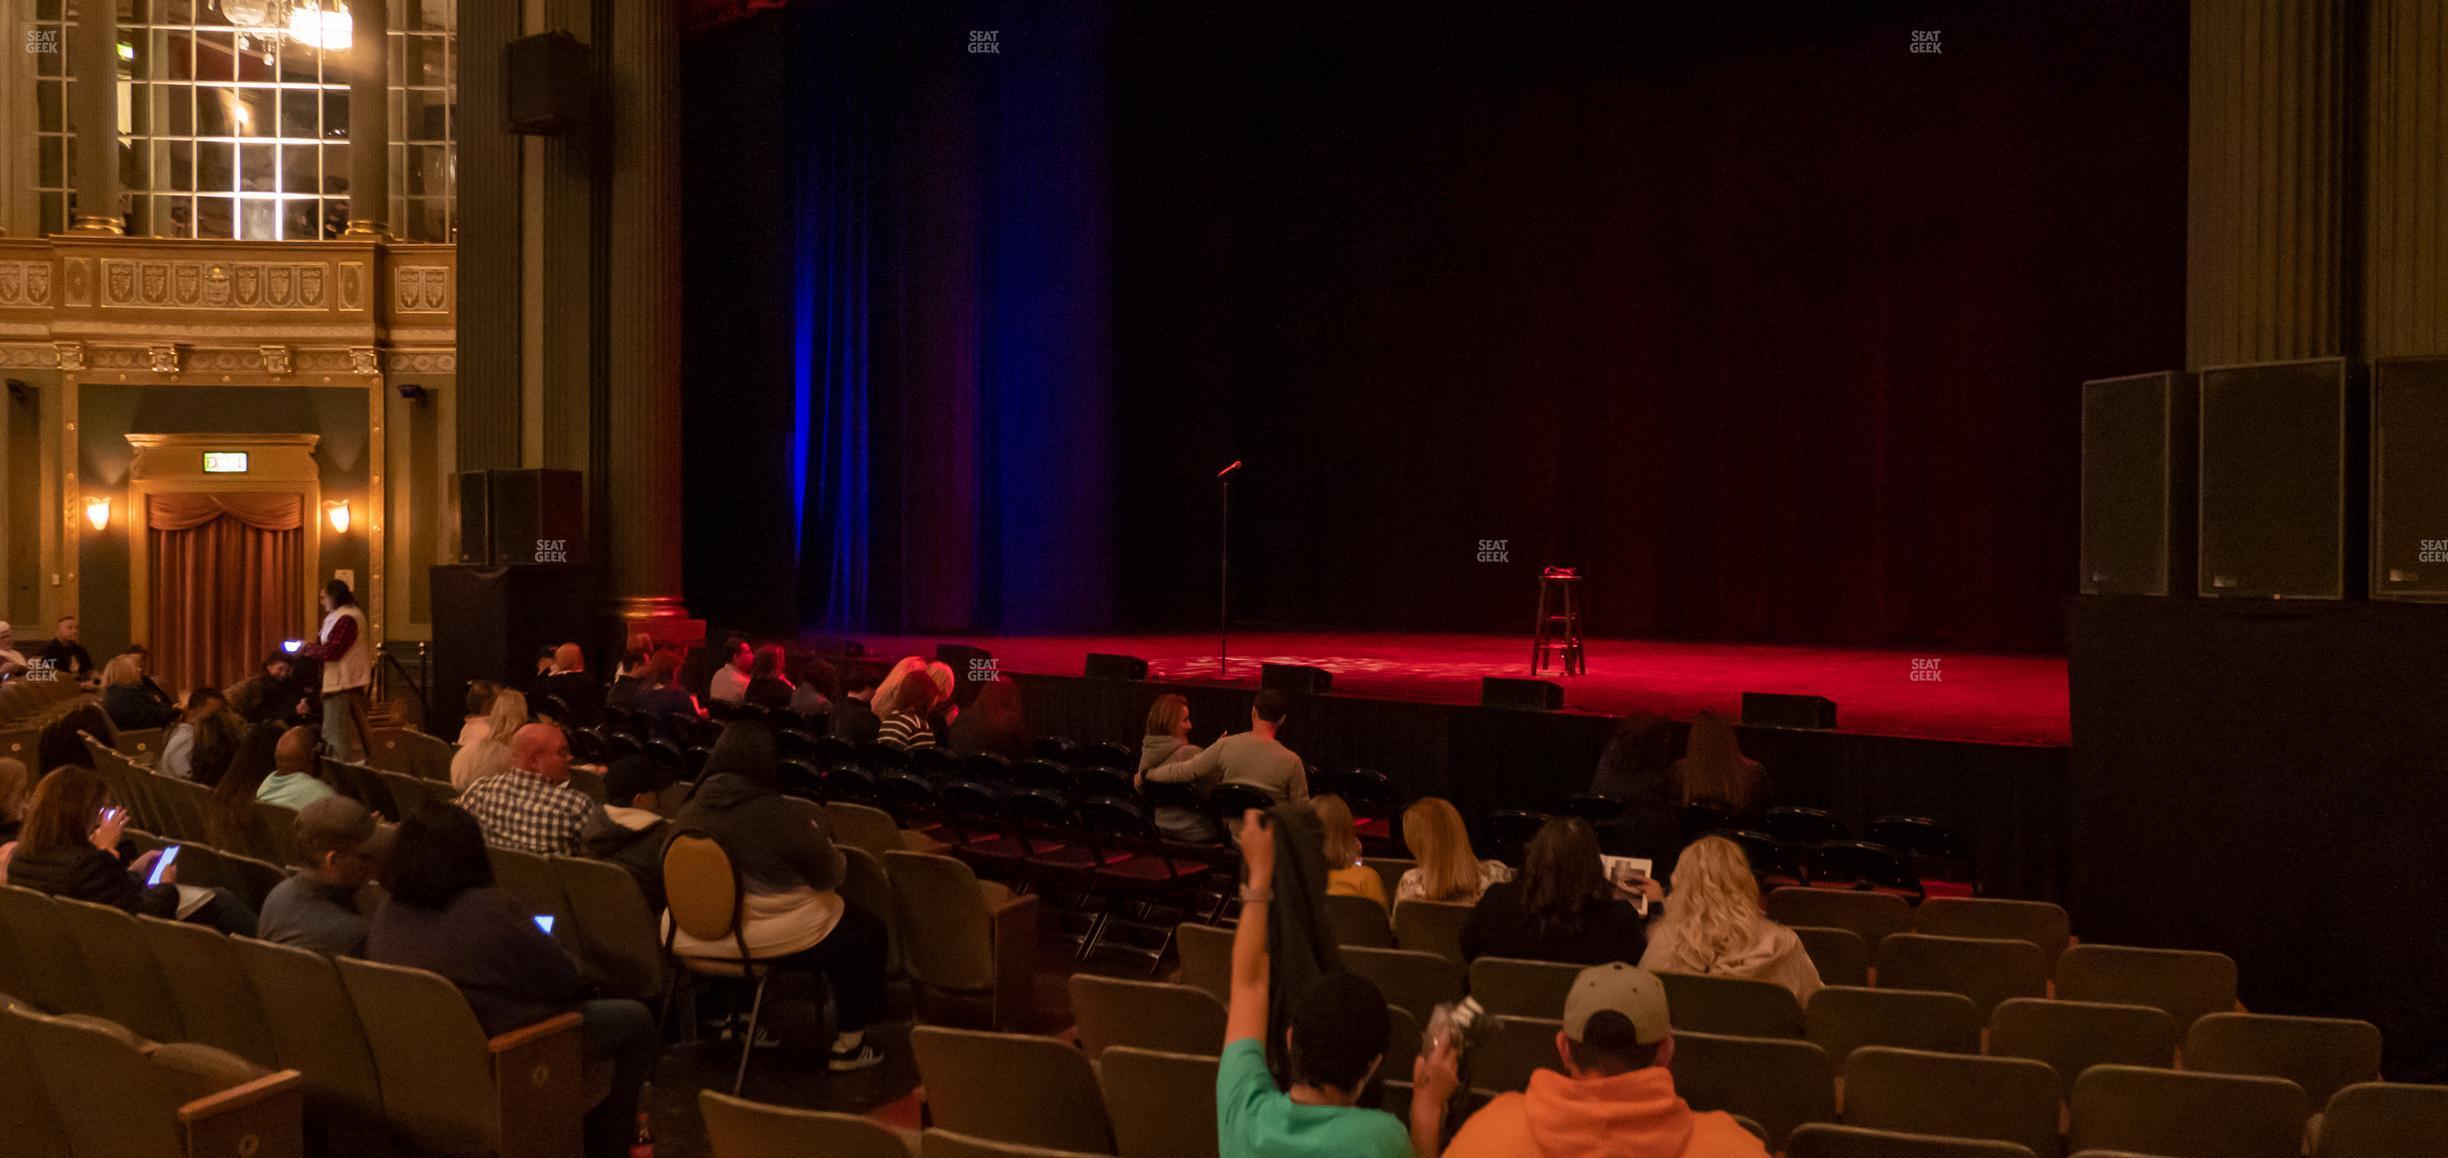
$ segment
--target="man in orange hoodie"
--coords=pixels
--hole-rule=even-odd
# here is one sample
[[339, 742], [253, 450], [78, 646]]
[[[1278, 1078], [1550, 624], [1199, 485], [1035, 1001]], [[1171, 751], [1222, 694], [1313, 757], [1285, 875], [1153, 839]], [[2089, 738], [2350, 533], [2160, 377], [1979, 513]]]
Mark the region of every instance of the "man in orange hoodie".
[[1676, 1092], [1667, 1067], [1673, 1052], [1666, 995], [1656, 975], [1617, 961], [1580, 972], [1567, 997], [1557, 1045], [1563, 1073], [1542, 1069], [1533, 1074], [1527, 1093], [1503, 1093], [1470, 1118], [1444, 1150], [1444, 1158], [1564, 1158], [1767, 1158], [1766, 1147], [1723, 1112], [1694, 1112]]

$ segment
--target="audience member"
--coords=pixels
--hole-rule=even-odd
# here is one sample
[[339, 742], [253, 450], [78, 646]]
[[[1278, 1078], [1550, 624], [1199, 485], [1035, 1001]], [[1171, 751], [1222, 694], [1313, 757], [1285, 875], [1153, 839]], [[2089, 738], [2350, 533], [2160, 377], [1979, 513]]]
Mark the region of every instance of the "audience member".
[[469, 682], [463, 704], [465, 712], [462, 727], [455, 742], [458, 747], [463, 748], [488, 738], [491, 734], [490, 717], [502, 687], [497, 681], [478, 679]]
[[326, 613], [316, 642], [302, 646], [298, 652], [322, 662], [322, 732], [326, 747], [336, 758], [348, 762], [362, 762], [369, 747], [368, 690], [372, 681], [372, 654], [366, 620], [347, 583], [336, 578], [326, 583], [318, 601]]
[[1675, 748], [1672, 724], [1660, 717], [1636, 714], [1625, 717], [1616, 727], [1600, 759], [1589, 792], [1617, 800], [1624, 807], [1618, 819], [1600, 827], [1601, 842], [1609, 852], [1650, 859], [1656, 877], [1668, 878], [1682, 843], [1681, 803], [1673, 770]]
[[124, 809], [115, 806], [102, 774], [86, 768], [57, 768], [37, 786], [16, 847], [8, 862], [8, 883], [47, 894], [107, 905], [132, 914], [193, 921], [233, 934], [252, 935], [256, 929], [256, 915], [230, 892], [176, 885], [176, 863], [165, 869], [161, 885], [145, 884], [161, 850], [148, 851], [130, 863], [121, 858], [121, 839], [129, 817]]
[[234, 751], [243, 726], [236, 716], [227, 710], [226, 699], [219, 690], [204, 686], [190, 691], [185, 711], [166, 736], [156, 771], [160, 775], [209, 785], [219, 779]]
[[662, 794], [675, 780], [650, 758], [631, 754], [614, 760], [604, 775], [607, 803], [582, 829], [579, 841], [580, 855], [621, 865], [636, 878], [653, 911], [660, 911], [664, 905], [660, 860], [661, 846], [670, 829], [662, 810]]
[[37, 757], [31, 767], [55, 769], [62, 766], [94, 767], [94, 760], [84, 737], [90, 736], [107, 747], [117, 747], [118, 732], [109, 715], [96, 699], [79, 698], [45, 716], [37, 734]]
[[1657, 976], [1619, 961], [1583, 969], [1567, 992], [1556, 1046], [1560, 1070], [1543, 1067], [1533, 1072], [1526, 1092], [1503, 1092], [1465, 1121], [1443, 1153], [1449, 1158], [1767, 1158], [1767, 1148], [1725, 1112], [1695, 1112], [1677, 1092], [1669, 1067], [1674, 1048], [1665, 989]]
[[257, 793], [276, 768], [278, 746], [288, 730], [281, 724], [266, 722], [249, 727], [221, 780], [213, 786], [205, 807], [207, 842], [218, 848], [243, 849], [253, 847], [257, 831], [255, 811]]
[[334, 789], [321, 778], [319, 738], [313, 730], [298, 726], [287, 729], [281, 736], [276, 747], [274, 772], [262, 781], [255, 796], [259, 802], [292, 809], [302, 809], [307, 805], [334, 794]]
[[29, 665], [23, 654], [17, 649], [13, 635], [13, 625], [0, 620], [0, 679], [15, 677], [29, 671]]
[[0, 757], [0, 844], [16, 841], [19, 837], [29, 808], [33, 786], [27, 767], [22, 761], [12, 757]]
[[[554, 648], [550, 669], [529, 686], [530, 699], [557, 701], [562, 709], [561, 723], [569, 727], [590, 726], [599, 715], [603, 692], [592, 673], [586, 671], [583, 650], [576, 642], [566, 642]], [[530, 705], [539, 714], [546, 714], [540, 705]]]
[[227, 690], [229, 707], [248, 724], [268, 723], [295, 724], [305, 722], [311, 714], [305, 689], [295, 680], [293, 661], [286, 653], [274, 652], [261, 663], [256, 674]]
[[1369, 980], [1333, 971], [1315, 977], [1295, 996], [1284, 1038], [1290, 1089], [1279, 1089], [1267, 1061], [1272, 968], [1269, 939], [1276, 878], [1275, 832], [1261, 812], [1250, 810], [1236, 834], [1249, 876], [1241, 891], [1241, 917], [1233, 938], [1227, 1023], [1216, 1079], [1215, 1106], [1219, 1154], [1226, 1158], [1409, 1158], [1416, 1146], [1432, 1154], [1442, 1127], [1444, 1097], [1451, 1093], [1451, 1053], [1415, 1063], [1413, 1115], [1409, 1130], [1393, 1115], [1356, 1105], [1382, 1062], [1388, 1041], [1390, 1020], [1384, 996]]
[[176, 709], [157, 700], [146, 686], [142, 659], [133, 653], [124, 653], [110, 660], [104, 671], [102, 703], [116, 727], [125, 730], [162, 728], [176, 721], [179, 714]]
[[1405, 871], [1398, 881], [1395, 900], [1425, 900], [1458, 903], [1476, 902], [1489, 886], [1511, 878], [1511, 871], [1499, 861], [1478, 859], [1470, 844], [1468, 832], [1458, 811], [1446, 800], [1425, 796], [1406, 809], [1401, 822], [1403, 840], [1417, 865]]
[[936, 688], [937, 699], [929, 714], [929, 721], [938, 737], [946, 737], [950, 725], [962, 712], [955, 696], [955, 676], [949, 665], [940, 661], [927, 663], [926, 674]]
[[462, 793], [480, 780], [510, 768], [512, 761], [509, 740], [530, 722], [526, 697], [516, 689], [501, 688], [494, 693], [490, 712], [484, 724], [482, 737], [472, 743], [464, 743], [453, 756], [449, 771], [451, 785]]
[[[1156, 768], [1186, 760], [1199, 754], [1202, 748], [1188, 742], [1192, 724], [1188, 701], [1178, 694], [1159, 695], [1151, 705], [1144, 728], [1141, 753], [1135, 785], [1144, 789], [1147, 773]], [[1164, 836], [1185, 842], [1205, 844], [1220, 841], [1223, 834], [1203, 810], [1159, 803], [1154, 810], [1154, 821]]]
[[1691, 723], [1684, 757], [1672, 766], [1683, 804], [1712, 799], [1728, 808], [1739, 826], [1757, 818], [1768, 794], [1763, 765], [1747, 758], [1740, 751], [1733, 721], [1713, 712], [1701, 712]]
[[335, 795], [318, 800], [299, 811], [292, 841], [303, 866], [267, 894], [260, 919], [260, 938], [336, 956], [362, 956], [372, 924], [371, 917], [359, 909], [358, 899], [389, 853], [396, 830], [380, 823], [379, 818], [354, 799]]
[[878, 719], [877, 742], [891, 747], [904, 749], [934, 747], [938, 741], [931, 718], [937, 705], [939, 693], [934, 681], [926, 675], [923, 663], [914, 657], [902, 661], [903, 666], [916, 665], [905, 674], [902, 667], [895, 667], [896, 680], [890, 676], [878, 690], [874, 704]]
[[1655, 971], [1741, 977], [1771, 982], [1788, 988], [1804, 1005], [1823, 984], [1815, 966], [1796, 934], [1766, 918], [1756, 878], [1740, 845], [1724, 837], [1710, 836], [1694, 842], [1684, 850], [1674, 873], [1663, 919], [1654, 927], [1640, 966]]
[[607, 707], [626, 709], [634, 707], [637, 694], [645, 687], [648, 655], [645, 650], [626, 652], [620, 661], [611, 684], [607, 689], [604, 702]]
[[151, 676], [149, 666], [150, 657], [148, 648], [143, 643], [130, 643], [122, 653], [136, 657], [140, 685], [160, 706], [175, 709], [177, 700]]
[[1474, 906], [1460, 935], [1465, 959], [1487, 956], [1583, 964], [1640, 960], [1645, 944], [1644, 917], [1607, 878], [1595, 833], [1584, 820], [1559, 817], [1544, 824], [1525, 852], [1523, 871], [1516, 879], [1491, 885]]
[[642, 1002], [600, 998], [552, 936], [541, 931], [527, 911], [495, 887], [483, 834], [477, 821], [459, 807], [428, 806], [402, 824], [379, 879], [390, 899], [374, 917], [365, 952], [372, 961], [432, 971], [453, 982], [466, 998], [483, 1033], [491, 1037], [572, 1011], [581, 1014], [585, 1060], [612, 1062], [611, 1091], [585, 1115], [584, 1129], [587, 1158], [628, 1158], [635, 1138], [642, 1089], [660, 1052], [655, 1018]]
[[1018, 685], [1008, 677], [998, 675], [984, 686], [968, 709], [951, 724], [948, 730], [949, 747], [957, 753], [992, 752], [1017, 761], [1029, 757], [1030, 742]]
[[1389, 906], [1381, 876], [1363, 863], [1361, 844], [1352, 812], [1341, 796], [1323, 795], [1312, 799], [1309, 804], [1319, 819], [1324, 836], [1323, 849], [1327, 871], [1327, 894], [1361, 897], [1374, 901], [1381, 907]]
[[664, 648], [653, 653], [647, 664], [644, 686], [632, 695], [631, 704], [633, 710], [651, 717], [674, 715], [701, 717], [705, 714], [694, 696], [679, 686], [682, 658], [678, 648]]
[[854, 665], [842, 679], [843, 694], [832, 710], [827, 731], [832, 735], [858, 745], [876, 742], [881, 722], [870, 703], [877, 690], [879, 681], [872, 671], [863, 665]]
[[532, 722], [514, 731], [510, 745], [511, 767], [475, 783], [459, 796], [459, 805], [478, 820], [489, 845], [541, 855], [575, 855], [581, 833], [602, 811], [602, 806], [568, 784], [570, 760], [565, 734], [558, 726]]
[[754, 664], [754, 656], [750, 644], [744, 639], [734, 636], [725, 641], [726, 662], [712, 674], [706, 697], [711, 700], [737, 705], [743, 702]]
[[742, 702], [775, 710], [788, 710], [796, 688], [785, 671], [786, 651], [780, 644], [766, 644], [754, 650], [748, 680], [742, 692]]
[[68, 615], [57, 620], [54, 637], [45, 643], [34, 658], [57, 678], [71, 679], [80, 684], [89, 685], [94, 681], [94, 661], [80, 641], [78, 616]]
[[[831, 1046], [827, 1065], [837, 1071], [861, 1069], [880, 1063], [883, 1054], [866, 1040], [865, 1031], [887, 1012], [885, 974], [887, 935], [884, 917], [850, 904], [838, 893], [848, 862], [817, 821], [811, 805], [781, 796], [773, 733], [760, 723], [739, 720], [723, 728], [692, 795], [675, 820], [678, 828], [709, 833], [729, 853], [744, 888], [739, 938], [752, 956], [821, 972], [831, 984], [840, 1030]], [[735, 958], [740, 950], [731, 938], [702, 942], [681, 929], [671, 931], [673, 950], [684, 955]]]
[[1225, 735], [1193, 756], [1149, 769], [1141, 775], [1149, 782], [1206, 784], [1231, 783], [1257, 788], [1276, 802], [1305, 803], [1308, 798], [1306, 767], [1301, 758], [1276, 738], [1290, 702], [1280, 691], [1260, 691], [1252, 706], [1249, 732]]
[[794, 688], [787, 709], [799, 715], [812, 717], [829, 713], [839, 696], [838, 682], [829, 663], [814, 655], [802, 654], [791, 659], [788, 667]]

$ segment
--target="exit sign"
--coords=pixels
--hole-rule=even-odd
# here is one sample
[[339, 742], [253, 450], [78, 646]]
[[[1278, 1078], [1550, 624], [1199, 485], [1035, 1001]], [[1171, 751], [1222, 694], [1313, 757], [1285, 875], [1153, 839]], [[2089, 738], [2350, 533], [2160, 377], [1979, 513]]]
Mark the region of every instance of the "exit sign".
[[208, 473], [246, 473], [249, 469], [249, 452], [218, 451], [204, 451], [203, 456], [203, 472]]

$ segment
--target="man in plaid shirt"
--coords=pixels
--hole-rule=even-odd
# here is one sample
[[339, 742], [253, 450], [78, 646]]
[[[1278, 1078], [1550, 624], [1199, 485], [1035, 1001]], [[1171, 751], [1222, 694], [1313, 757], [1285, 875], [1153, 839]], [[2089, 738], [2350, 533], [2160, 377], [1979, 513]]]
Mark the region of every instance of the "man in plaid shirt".
[[472, 784], [456, 802], [477, 820], [490, 846], [543, 855], [575, 855], [584, 826], [603, 811], [601, 805], [568, 785], [569, 753], [566, 738], [556, 725], [533, 722], [519, 729], [511, 739], [512, 768]]

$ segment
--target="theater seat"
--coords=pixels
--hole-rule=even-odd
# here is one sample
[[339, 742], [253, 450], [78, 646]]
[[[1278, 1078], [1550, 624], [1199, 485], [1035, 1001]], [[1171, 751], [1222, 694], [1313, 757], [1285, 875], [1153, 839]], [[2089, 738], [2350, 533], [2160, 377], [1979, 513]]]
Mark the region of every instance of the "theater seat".
[[1214, 1158], [1218, 1152], [1215, 1114], [1186, 1112], [1184, 1108], [1213, 1103], [1219, 1059], [1211, 1053], [1179, 1053], [1112, 1045], [1099, 1059], [1099, 1079], [1120, 1158]]
[[815, 1111], [760, 1103], [701, 1089], [698, 1101], [712, 1158], [801, 1158], [818, 1154], [831, 1158], [909, 1158], [910, 1150], [898, 1133], [872, 1118], [857, 1114]]
[[1095, 1154], [1111, 1154], [1114, 1139], [1093, 1069], [1086, 1055], [1055, 1039], [1031, 1035], [982, 1032], [922, 1024], [910, 1035], [932, 1120], [944, 1128], [995, 1142]]

